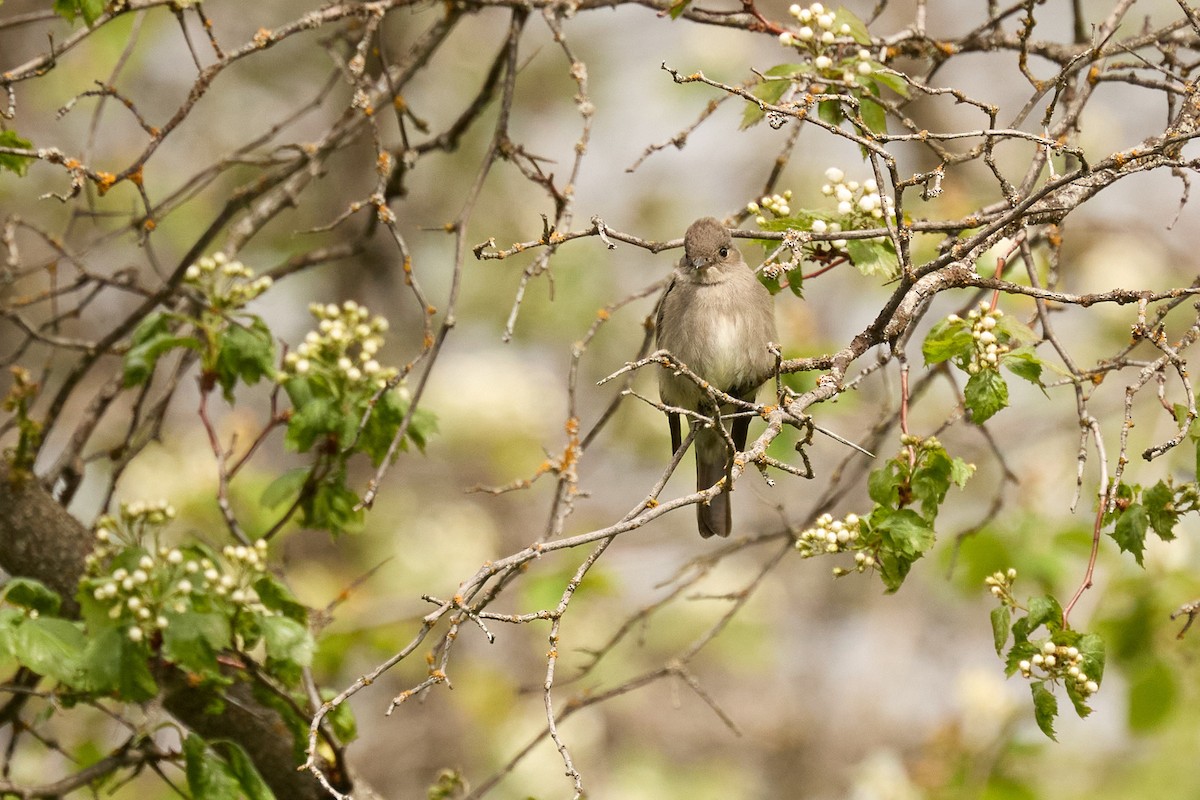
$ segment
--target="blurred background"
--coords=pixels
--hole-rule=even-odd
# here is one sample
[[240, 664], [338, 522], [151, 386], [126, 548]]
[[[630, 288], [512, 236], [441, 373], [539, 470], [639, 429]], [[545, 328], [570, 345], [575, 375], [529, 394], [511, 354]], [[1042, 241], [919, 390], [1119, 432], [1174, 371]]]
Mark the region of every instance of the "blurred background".
[[[953, 491], [940, 519], [939, 544], [892, 597], [870, 573], [834, 580], [831, 560], [786, 557], [759, 580], [778, 540], [718, 559], [697, 584], [641, 621], [579, 681], [570, 681], [630, 618], [671, 592], [675, 580], [722, 544], [697, 539], [691, 508], [672, 513], [615, 541], [581, 587], [561, 628], [556, 703], [604, 692], [669, 661], [717, 624], [735, 593], [753, 585], [749, 601], [688, 666], [735, 732], [681, 679], [662, 679], [576, 713], [559, 727], [592, 798], [645, 798], [1193, 798], [1199, 794], [1195, 635], [1178, 641], [1168, 613], [1200, 593], [1191, 520], [1169, 546], [1152, 541], [1142, 570], [1105, 538], [1094, 585], [1071, 621], [1106, 638], [1109, 666], [1091, 718], [1077, 720], [1063, 696], [1056, 744], [1035, 729], [1027, 681], [1006, 678], [992, 643], [985, 575], [1016, 567], [1019, 597], [1048, 591], [1065, 600], [1084, 577], [1098, 477], [1093, 456], [1077, 493], [1078, 424], [1072, 388], [1012, 387], [1012, 405], [987, 424], [1003, 464], [977, 427], [942, 424], [956, 414], [958, 399], [943, 380], [916, 404], [909, 426], [979, 467], [966, 491]], [[528, 253], [501, 260], [465, 259], [456, 319], [421, 404], [437, 415], [439, 431], [423, 453], [401, 454], [361, 532], [333, 540], [325, 533], [291, 529], [271, 548], [274, 560], [303, 603], [323, 609], [354, 584], [321, 637], [316, 674], [322, 685], [338, 691], [409, 642], [431, 606], [421, 596], [447, 597], [482, 564], [524, 548], [545, 531], [555, 492], [551, 477], [499, 497], [468, 490], [528, 478], [566, 443], [570, 356], [601, 310], [666, 277], [679, 255], [585, 238], [565, 244], [526, 292], [509, 342], [503, 336]], [[576, 230], [597, 214], [610, 228], [653, 241], [675, 240], [698, 215], [732, 216], [760, 194], [791, 127], [740, 129], [742, 101], [727, 101], [678, 148], [670, 145], [630, 170], [649, 146], [673, 138], [722, 95], [701, 84], [676, 85], [660, 65], [733, 85], [794, 56], [773, 37], [661, 17], [652, 9], [631, 4], [580, 11], [562, 23], [568, 47], [586, 66], [594, 119], [574, 194]], [[325, 92], [338, 45], [321, 29], [228, 67], [145, 167], [147, 195], [159, 200], [317, 98], [313, 107], [163, 219], [145, 246], [122, 229], [141, 204], [129, 184], [70, 205], [40, 196], [69, 188], [62, 169], [37, 163], [24, 178], [0, 173], [0, 215], [63, 238], [93, 274], [131, 273], [150, 286], [177, 263], [230, 195], [278, 145], [314, 141], [346, 111], [353, 90], [342, 80]], [[492, 624], [496, 643], [465, 627], [450, 662], [451, 683], [384, 715], [389, 699], [426, 676], [423, 657], [403, 662], [351, 701], [361, 731], [349, 758], [385, 797], [420, 797], [446, 768], [482, 785], [546, 726], [542, 699], [548, 623]], [[119, 172], [145, 147], [146, 135], [121, 106], [83, 98], [65, 115], [56, 112], [97, 80], [114, 83], [151, 125], [163, 125], [191, 90], [197, 73], [177, 19], [163, 8], [121, 17], [65, 52], [46, 76], [17, 85], [14, 130], [40, 147], [56, 147], [100, 170]], [[1196, 277], [1197, 211], [1180, 179], [1159, 171], [1131, 177], [1086, 204], [1066, 221], [1061, 279], [1064, 292], [1185, 286]], [[390, 240], [375, 235], [361, 255], [282, 278], [255, 308], [293, 346], [314, 326], [307, 303], [355, 300], [392, 321], [386, 362], [403, 365], [421, 349], [421, 316]], [[454, 240], [444, 227], [458, 216], [496, 122], [494, 102], [451, 152], [422, 157], [393, 208], [429, 302], [444, 308], [455, 269]], [[662, 414], [630, 397], [579, 464], [581, 495], [565, 527], [568, 536], [611, 525], [642, 499], [667, 462], [670, 446]], [[118, 500], [168, 498], [182, 511], [177, 533], [221, 541], [213, 459], [196, 418], [195, 382], [185, 381], [172, 400], [167, 427], [120, 478]], [[320, 232], [375, 187], [375, 147], [367, 136], [331, 156], [313, 186], [237, 253], [248, 266], [263, 273], [301, 252], [363, 236], [362, 216]], [[536, 12], [524, 34], [509, 136], [559, 179], [570, 172], [581, 127], [569, 62]], [[776, 298], [786, 358], [839, 350], [877, 315], [891, 287], [842, 267]], [[509, 12], [486, 8], [466, 16], [403, 95], [412, 119], [444, 131], [474, 97], [507, 33]], [[832, 509], [813, 504], [851, 451], [822, 436], [810, 447], [815, 479], [745, 474], [735, 492], [735, 537], [807, 526], [821, 512], [870, 511], [863, 480]], [[494, 165], [468, 223], [468, 243], [537, 240], [552, 203], [508, 162]], [[1102, 83], [1084, 116], [1077, 146], [1098, 159], [1163, 129], [1168, 113], [1158, 90]], [[595, 385], [637, 354], [654, 295], [615, 310], [579, 360], [578, 412], [586, 432], [614, 397], [613, 385]], [[830, 165], [861, 181], [872, 174], [853, 143], [806, 126], [776, 187], [793, 191], [792, 208], [829, 209], [819, 187]], [[1033, 95], [1011, 52], [949, 59], [933, 80], [996, 107], [1005, 127]], [[6, 1], [0, 26], [0, 69], [10, 70], [81, 31], [45, 14], [46, 3]], [[854, 440], [898, 408], [898, 377], [889, 367], [829, 405], [813, 408], [818, 423]], [[1079, 364], [1109, 356], [1127, 342], [1132, 306], [1064, 309], [1058, 330]], [[492, 610], [517, 614], [553, 607], [587, 550], [567, 550], [537, 560]], [[230, 50], [309, 11], [307, 3], [208, 4], [215, 38]], [[1000, 198], [982, 163], [949, 173], [940, 198], [908, 204], [912, 216], [954, 220]], [[543, 740], [490, 793], [497, 798], [571, 796], [559, 754]], [[247, 530], [270, 525], [260, 492], [284, 468], [302, 463], [275, 438], [231, 488]], [[88, 472], [71, 510], [90, 523], [108, 491], [104, 451], [121, 443], [126, 428], [115, 414], [89, 445]], [[986, 116], [945, 96], [918, 101], [907, 112], [931, 131], [986, 128]], [[957, 38], [985, 21], [986, 3], [923, 3], [930, 37]], [[391, 12], [382, 27], [393, 60], [445, 11], [437, 3]], [[218, 414], [222, 435], [246, 441], [264, 424], [267, 392], [261, 386]], [[108, 291], [70, 323], [73, 335], [92, 336], [138, 298]], [[1115, 453], [1125, 386], [1114, 380], [1095, 389], [1091, 407]], [[1131, 436], [1131, 453], [1172, 436], [1175, 423], [1147, 399]], [[1194, 481], [1194, 460], [1184, 454], [1130, 467], [1128, 480], [1148, 485], [1169, 474]], [[1071, 42], [1071, 3], [1036, 4], [1037, 38]], [[869, 26], [884, 39], [914, 22], [916, 3], [891, 2]], [[1178, 4], [1139, 1], [1124, 26], [1158, 26], [1181, 15]], [[996, 150], [999, 168], [1019, 180], [1034, 146], [1009, 142]], [[58, 756], [31, 753], [13, 764], [13, 779], [52, 773]], [[23, 227], [17, 237], [26, 264], [53, 257], [46, 243]], [[934, 167], [926, 151], [895, 145], [902, 175]], [[10, 297], [44, 290], [45, 274], [30, 274], [0, 289]], [[937, 299], [929, 323], [973, 300], [963, 294]], [[110, 722], [60, 733], [81, 749]], [[664, 498], [691, 492], [690, 462], [672, 479]], [[1034, 310], [1028, 298], [1003, 298], [1001, 308], [1028, 321]], [[786, 4], [765, 0], [758, 8], [767, 19], [788, 20]], [[794, 434], [784, 434], [771, 455], [794, 462]], [[1111, 4], [1080, 0], [1087, 19], [1102, 20]], [[939, 239], [917, 240], [914, 261], [928, 260]], [[1167, 323], [1176, 336], [1191, 323], [1186, 307]], [[185, 23], [198, 52], [207, 52], [194, 16]], [[40, 367], [49, 351], [35, 347], [18, 361]], [[634, 388], [654, 396], [653, 375], [640, 374]], [[1030, 70], [1043, 78], [1058, 70], [1031, 58]], [[747, 261], [762, 260], [762, 248], [741, 242]], [[846, 2], [864, 20], [874, 3]], [[1039, 133], [1040, 104], [1023, 127]]]

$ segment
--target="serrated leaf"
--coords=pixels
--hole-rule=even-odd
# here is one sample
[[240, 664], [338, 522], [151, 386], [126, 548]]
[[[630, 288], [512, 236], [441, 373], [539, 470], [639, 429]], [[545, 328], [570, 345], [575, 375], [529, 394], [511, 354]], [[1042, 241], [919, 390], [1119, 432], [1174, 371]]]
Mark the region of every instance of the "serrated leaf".
[[50, 677], [68, 686], [80, 686], [82, 674], [80, 668], [86, 642], [85, 636], [79, 626], [66, 620], [52, 617], [39, 617], [24, 620], [16, 632], [14, 643], [14, 654], [21, 664], [40, 674]]
[[[22, 177], [27, 173], [29, 165], [34, 161], [34, 157], [4, 153], [0, 153], [0, 170], [8, 170]], [[19, 136], [12, 130], [0, 130], [0, 147], [5, 147], [18, 149], [33, 150], [33, 142]]]
[[1105, 668], [1106, 652], [1103, 639], [1097, 634], [1089, 633], [1081, 636], [1075, 645], [1080, 652], [1079, 666], [1082, 671], [1098, 684], [1102, 682]]
[[1145, 536], [1149, 526], [1149, 516], [1144, 506], [1135, 503], [1130, 505], [1121, 513], [1116, 522], [1114, 529], [1110, 534], [1121, 550], [1132, 554], [1139, 566], [1143, 564], [1143, 556], [1145, 544]]
[[1174, 505], [1175, 493], [1171, 486], [1161, 480], [1157, 483], [1142, 493], [1142, 501], [1147, 511], [1150, 527], [1162, 541], [1169, 541], [1175, 539], [1174, 528], [1181, 515]]
[[1004, 354], [999, 359], [999, 363], [1018, 377], [1039, 387], [1043, 386], [1041, 378], [1044, 363], [1030, 347], [1022, 347]]
[[1033, 330], [1012, 315], [1003, 315], [997, 319], [997, 323], [994, 331], [999, 339], [1006, 342], [1015, 342], [1022, 346], [1031, 346], [1038, 342], [1039, 338]]
[[926, 365], [934, 365], [952, 359], [969, 359], [974, 349], [974, 340], [968, 326], [961, 319], [957, 320], [943, 319], [933, 326], [927, 335], [922, 345], [922, 352]]
[[158, 693], [158, 687], [149, 669], [147, 652], [142, 645], [131, 641], [123, 628], [111, 626], [97, 633], [92, 631], [82, 658], [83, 681], [88, 691], [103, 694], [112, 694], [127, 702], [139, 703], [148, 701]]
[[214, 612], [187, 612], [168, 615], [168, 624], [163, 631], [163, 654], [170, 660], [191, 672], [208, 679], [217, 678], [220, 674], [217, 654], [231, 645], [231, 632], [228, 618], [222, 614]]
[[1040, 730], [1050, 739], [1057, 741], [1054, 729], [1054, 721], [1058, 713], [1058, 706], [1057, 699], [1045, 686], [1043, 681], [1035, 681], [1031, 685], [1035, 716], [1035, 720]]
[[61, 606], [61, 598], [57, 593], [38, 581], [28, 578], [14, 577], [9, 579], [3, 588], [3, 599], [10, 604], [37, 611], [41, 616], [52, 616], [57, 614]]
[[305, 626], [288, 617], [273, 615], [261, 617], [260, 624], [267, 653], [269, 658], [289, 662], [303, 667], [311, 664], [314, 648], [314, 643], [311, 635]]
[[974, 423], [981, 424], [1008, 405], [1008, 386], [998, 371], [990, 369], [982, 369], [969, 378], [964, 390], [964, 401]]
[[299, 623], [304, 624], [308, 617], [308, 608], [302, 604], [298, 602], [286, 586], [273, 576], [268, 574], [261, 577], [254, 583], [254, 588], [262, 604], [268, 609], [279, 613]]
[[890, 239], [883, 238], [879, 239], [848, 239], [845, 249], [856, 269], [865, 276], [873, 276], [889, 280], [899, 275], [899, 262], [893, 245]]
[[995, 649], [998, 655], [1002, 652], [1004, 646], [1008, 640], [1011, 626], [1011, 613], [1007, 605], [999, 605], [991, 611], [990, 617], [993, 634]]
[[1027, 635], [1044, 624], [1052, 633], [1061, 628], [1062, 609], [1057, 599], [1048, 595], [1030, 597], [1027, 603], [1028, 610], [1024, 620], [1027, 625]]
[[227, 401], [233, 402], [233, 388], [239, 381], [248, 385], [255, 384], [264, 377], [272, 375], [274, 371], [275, 351], [274, 341], [269, 329], [261, 318], [253, 317], [249, 326], [234, 324], [220, 334], [217, 345], [218, 349], [215, 367], [219, 384]]
[[316, 442], [332, 435], [338, 437], [344, 426], [345, 416], [332, 399], [324, 397], [315, 397], [301, 406], [297, 407], [289, 420], [284, 439], [286, 446], [297, 452], [306, 452], [312, 448]]
[[126, 388], [141, 385], [150, 379], [159, 358], [176, 347], [188, 347], [199, 351], [201, 343], [193, 337], [176, 335], [171, 329], [172, 318], [165, 312], [155, 312], [145, 317], [135, 330], [131, 338], [131, 345], [123, 360], [124, 373], [123, 382]]
[[[1005, 673], [1008, 678], [1017, 673], [1021, 660], [1031, 660], [1033, 655], [1040, 651], [1038, 647], [1027, 641], [1021, 640], [1015, 642], [1013, 646], [1006, 655]], [[1013, 627], [1014, 634], [1016, 631], [1016, 624]]]

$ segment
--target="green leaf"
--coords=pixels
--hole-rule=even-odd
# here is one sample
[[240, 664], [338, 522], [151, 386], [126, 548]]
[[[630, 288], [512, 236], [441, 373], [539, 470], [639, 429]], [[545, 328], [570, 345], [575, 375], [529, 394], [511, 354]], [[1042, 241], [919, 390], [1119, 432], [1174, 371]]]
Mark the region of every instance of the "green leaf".
[[251, 386], [264, 377], [272, 375], [274, 370], [275, 348], [271, 333], [262, 318], [254, 317], [248, 327], [237, 324], [232, 325], [220, 335], [217, 345], [218, 349], [215, 367], [218, 381], [228, 402], [233, 402], [233, 387], [240, 381]]
[[1079, 666], [1082, 671], [1099, 684], [1103, 680], [1106, 658], [1106, 653], [1103, 640], [1098, 634], [1089, 633], [1081, 636], [1075, 645], [1080, 652]]
[[673, 20], [682, 15], [692, 0], [677, 0], [668, 8], [668, 14]]
[[1044, 363], [1030, 347], [1023, 347], [1004, 354], [999, 359], [1000, 363], [1015, 375], [1020, 378], [1039, 387], [1043, 386], [1041, 378]]
[[87, 26], [91, 26], [104, 11], [104, 0], [54, 0], [53, 7], [54, 13], [73, 23], [77, 17], [82, 17]]
[[[358, 734], [356, 721], [349, 703], [343, 702], [335, 708], [327, 717], [339, 742], [347, 744], [355, 740]], [[322, 699], [326, 701], [331, 700], [336, 694], [333, 690], [325, 689], [321, 692]]]
[[229, 772], [241, 790], [237, 796], [246, 800], [274, 800], [275, 796], [261, 776], [245, 751], [239, 744], [230, 740], [223, 740], [214, 743], [214, 748], [224, 756]]
[[848, 25], [850, 29], [850, 35], [859, 45], [872, 45], [870, 34], [864, 22], [852, 12], [841, 6], [835, 13], [833, 29], [839, 30], [843, 24]]
[[14, 643], [15, 655], [21, 663], [37, 673], [48, 676], [68, 686], [79, 686], [82, 677], [80, 666], [86, 642], [83, 632], [78, 625], [63, 619], [51, 617], [27, 618], [17, 630]]
[[168, 624], [163, 631], [163, 653], [165, 657], [189, 671], [207, 679], [214, 679], [221, 676], [216, 654], [231, 645], [231, 631], [229, 621], [224, 615], [214, 612], [187, 612], [168, 615]]
[[900, 76], [891, 72], [885, 71], [882, 65], [871, 63], [876, 71], [871, 74], [870, 78], [878, 84], [886, 87], [902, 97], [909, 97], [909, 88], [907, 82]]
[[875, 503], [885, 508], [900, 508], [900, 490], [905, 482], [905, 477], [897, 460], [890, 460], [881, 467], [871, 472], [868, 478], [868, 490], [870, 499]]
[[[1022, 640], [1015, 642], [1013, 646], [1009, 651], [1005, 659], [1005, 674], [1009, 677], [1017, 673], [1019, 669], [1019, 665], [1022, 660], [1030, 660], [1036, 653], [1040, 652], [1040, 648], [1033, 644], [1027, 641]], [[1014, 633], [1017, 632], [1014, 625]]]
[[183, 752], [185, 759], [185, 770], [188, 786], [194, 800], [229, 800], [240, 796], [238, 783], [222, 759], [208, 747], [204, 740], [192, 732], [183, 742]]
[[144, 703], [157, 695], [158, 689], [148, 665], [148, 653], [143, 645], [132, 642], [123, 628], [111, 626], [98, 633], [91, 632], [82, 660], [85, 686], [90, 691], [101, 694], [113, 694], [127, 702]]
[[892, 243], [890, 239], [849, 239], [845, 249], [856, 269], [865, 276], [875, 276], [890, 280], [899, 274], [899, 261]]
[[962, 319], [943, 319], [929, 331], [922, 345], [922, 352], [926, 365], [934, 365], [952, 359], [970, 360], [974, 347], [974, 342], [970, 329]]
[[990, 369], [982, 369], [969, 378], [964, 390], [964, 401], [974, 423], [981, 424], [1008, 405], [1008, 386], [998, 371]]
[[308, 608], [297, 601], [288, 588], [273, 576], [268, 574], [261, 577], [254, 583], [254, 588], [259, 597], [260, 601], [267, 609], [277, 612], [303, 625], [308, 619]]
[[883, 105], [876, 101], [868, 91], [859, 93], [859, 111], [863, 123], [870, 132], [880, 136], [888, 134], [886, 112]]
[[[25, 175], [30, 164], [34, 161], [34, 157], [4, 153], [0, 153], [0, 170], [8, 170], [21, 177]], [[9, 130], [0, 130], [0, 147], [33, 150], [32, 142], [17, 135], [15, 131]]]
[[1007, 343], [1015, 342], [1022, 346], [1030, 346], [1036, 344], [1039, 340], [1038, 335], [1030, 328], [1011, 315], [1003, 315], [998, 318], [994, 332], [1001, 341]]
[[1171, 486], [1161, 480], [1157, 483], [1142, 493], [1142, 500], [1147, 512], [1150, 526], [1163, 542], [1175, 539], [1174, 528], [1178, 521], [1180, 516], [1174, 505], [1175, 493]]
[[295, 501], [309, 477], [311, 470], [306, 467], [302, 467], [289, 470], [280, 475], [265, 488], [259, 501], [268, 509], [275, 509], [285, 503], [289, 504]]
[[294, 620], [284, 616], [268, 615], [261, 618], [260, 623], [267, 652], [269, 658], [289, 662], [301, 666], [307, 666], [311, 664], [314, 648], [314, 642], [308, 628]]
[[1002, 651], [1008, 639], [1011, 625], [1011, 614], [1007, 605], [1000, 605], [992, 610], [990, 616], [993, 633], [994, 644], [998, 656]]
[[61, 605], [61, 598], [57, 593], [38, 581], [29, 578], [13, 577], [3, 586], [3, 599], [9, 603], [23, 608], [36, 611], [41, 615], [52, 616], [57, 614]]
[[1058, 601], [1051, 595], [1030, 597], [1027, 603], [1028, 612], [1023, 620], [1027, 625], [1027, 635], [1044, 624], [1052, 633], [1061, 628], [1062, 609]]
[[1045, 686], [1043, 681], [1035, 681], [1031, 685], [1034, 706], [1035, 720], [1040, 730], [1051, 740], [1057, 741], [1054, 729], [1054, 720], [1058, 713], [1057, 699]]
[[363, 521], [363, 510], [357, 507], [359, 502], [358, 495], [345, 486], [345, 474], [340, 476], [332, 477], [320, 483], [308, 497], [302, 498], [301, 507], [304, 513], [304, 521], [308, 526], [338, 534], [360, 529]]
[[1149, 526], [1149, 515], [1143, 505], [1135, 503], [1128, 506], [1120, 515], [1113, 530], [1110, 534], [1121, 550], [1132, 554], [1138, 565], [1142, 565], [1146, 533]]
[[124, 386], [128, 388], [143, 384], [150, 379], [159, 358], [176, 347], [188, 347], [199, 350], [201, 344], [193, 337], [176, 335], [171, 329], [172, 319], [166, 312], [156, 312], [147, 316], [138, 326], [132, 335], [130, 348], [124, 356]]
[[[782, 79], [778, 80], [762, 80], [750, 90], [751, 94], [765, 103], [773, 105], [777, 104], [786, 92], [794, 83], [790, 80]], [[749, 102], [744, 112], [740, 128], [744, 130], [758, 123], [765, 115], [765, 111], [757, 103]], [[803, 70], [802, 65], [780, 65], [767, 71], [768, 76], [781, 67], [796, 67]]]
[[923, 517], [910, 509], [902, 509], [889, 512], [877, 520], [873, 514], [872, 522], [873, 528], [880, 533], [884, 546], [896, 553], [913, 559], [920, 558], [935, 542], [935, 533]]
[[818, 117], [830, 125], [835, 127], [840, 125], [844, 121], [845, 116], [839, 100], [830, 99], [821, 101], [818, 105]]
[[[312, 448], [316, 442], [331, 436], [339, 440], [344, 424], [346, 415], [340, 409], [335, 401], [326, 397], [315, 397], [302, 405], [297, 406], [289, 421], [285, 437], [285, 445], [296, 452], [306, 452]], [[298, 381], [288, 381], [289, 385]]]

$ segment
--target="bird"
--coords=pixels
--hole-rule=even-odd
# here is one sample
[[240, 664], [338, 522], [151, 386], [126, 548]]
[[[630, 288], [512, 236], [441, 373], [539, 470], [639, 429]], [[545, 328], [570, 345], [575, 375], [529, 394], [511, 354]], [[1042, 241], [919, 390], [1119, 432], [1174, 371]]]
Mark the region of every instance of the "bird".
[[[775, 358], [771, 348], [777, 337], [772, 296], [734, 247], [729, 229], [712, 216], [693, 221], [685, 233], [683, 258], [678, 263], [659, 305], [656, 320], [657, 345], [714, 388], [752, 403], [760, 386], [774, 374]], [[659, 372], [659, 395], [664, 406], [695, 411], [719, 421], [718, 415], [735, 409], [730, 403], [715, 409], [712, 399], [692, 379], [668, 367]], [[708, 489], [729, 474], [732, 456], [722, 432], [711, 426], [698, 428], [693, 445], [696, 455], [697, 491]], [[697, 503], [697, 521], [701, 537], [727, 537], [733, 528], [728, 483], [707, 504]], [[733, 419], [729, 435], [738, 451], [745, 449], [750, 417], [740, 416]], [[682, 443], [679, 412], [668, 411], [673, 457]]]

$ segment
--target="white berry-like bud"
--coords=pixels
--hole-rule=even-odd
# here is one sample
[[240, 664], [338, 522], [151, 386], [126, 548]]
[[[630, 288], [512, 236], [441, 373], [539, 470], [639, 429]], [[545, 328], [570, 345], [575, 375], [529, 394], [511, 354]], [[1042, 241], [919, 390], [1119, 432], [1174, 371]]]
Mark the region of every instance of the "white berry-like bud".
[[790, 31], [783, 31], [778, 38], [781, 45], [790, 46], [795, 43], [795, 39], [793, 35]]
[[821, 42], [827, 44], [833, 43], [836, 39], [835, 35], [830, 31], [824, 31], [821, 36]]
[[1018, 665], [1020, 671], [1027, 674], [1031, 669], [1031, 664], [1029, 660], [1021, 660]]
[[1094, 681], [1087, 681], [1084, 686], [1084, 687], [1088, 694], [1095, 694], [1098, 690], [1098, 684]]
[[852, 212], [853, 205], [848, 201], [843, 201], [838, 203], [837, 209], [838, 213], [842, 215], [846, 215]]
[[815, 34], [812, 28], [806, 25], [801, 27], [796, 34], [797, 38], [802, 41], [810, 41], [814, 38]]
[[1057, 662], [1056, 656], [1052, 655], [1046, 655], [1044, 658], [1044, 663], [1047, 668], [1054, 667]]
[[1044, 656], [1039, 653], [1032, 656], [1031, 661], [1036, 666], [1041, 666], [1044, 662]]
[[1042, 649], [1043, 653], [1048, 654], [1052, 654], [1056, 652], [1057, 646], [1051, 641], [1047, 641], [1042, 645]]
[[822, 70], [828, 70], [832, 65], [832, 59], [827, 56], [823, 55], [817, 57], [814, 62], [817, 69]]

